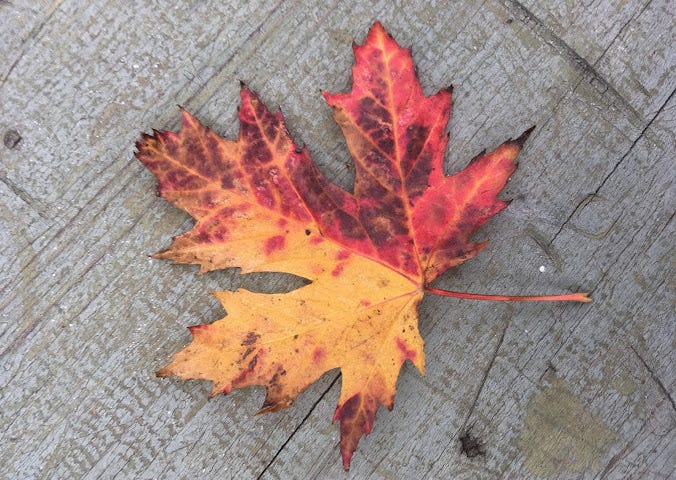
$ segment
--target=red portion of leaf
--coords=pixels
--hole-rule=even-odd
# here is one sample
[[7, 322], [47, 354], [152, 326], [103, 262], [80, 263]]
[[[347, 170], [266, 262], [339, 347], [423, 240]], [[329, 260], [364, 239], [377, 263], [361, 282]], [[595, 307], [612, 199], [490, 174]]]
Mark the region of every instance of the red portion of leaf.
[[[251, 193], [260, 205], [277, 212], [283, 217], [290, 217], [304, 220], [310, 218], [307, 209], [293, 187], [288, 171], [281, 171], [270, 164], [273, 154], [272, 149], [288, 158], [289, 165], [295, 163], [296, 147], [288, 134], [281, 113], [272, 114], [256, 95], [244, 87], [241, 92], [242, 105], [239, 111], [240, 133], [238, 142], [224, 142], [232, 149], [224, 150], [221, 146], [221, 138], [211, 130], [203, 126], [187, 112], [183, 110], [183, 126], [178, 133], [166, 131], [156, 132], [154, 136], [144, 135], [137, 145], [139, 151], [137, 156], [158, 178], [158, 193], [173, 204], [185, 210], [195, 218], [214, 217], [214, 209], [218, 207], [217, 201], [225, 190], [238, 190], [243, 193]], [[157, 160], [157, 153], [145, 155], [150, 148], [169, 158], [181, 158], [181, 163]], [[233, 211], [225, 211], [227, 217]], [[229, 204], [229, 209], [238, 207]]]
[[352, 222], [361, 224], [380, 259], [397, 270], [413, 278], [421, 276], [422, 272], [411, 224], [411, 209], [425, 189], [440, 182], [443, 177], [442, 163], [447, 137], [444, 131], [450, 114], [450, 91], [444, 90], [429, 98], [425, 97], [416, 78], [410, 52], [399, 47], [377, 22], [370, 31], [363, 46], [353, 46], [356, 62], [353, 68], [354, 86], [349, 94], [332, 94], [323, 92], [327, 102], [333, 107], [336, 120], [342, 128], [355, 163], [356, 173], [353, 203], [347, 211]]
[[518, 140], [505, 142], [493, 152], [477, 157], [462, 171], [430, 187], [417, 201], [412, 214], [412, 222], [421, 262], [425, 273], [425, 278], [428, 283], [449, 268], [455, 266], [472, 257], [485, 247], [486, 243], [474, 243], [469, 240], [471, 234], [491, 217], [506, 207], [507, 203], [498, 199], [497, 195], [504, 186], [510, 176], [516, 169], [515, 160], [530, 131], [526, 131]]
[[376, 412], [379, 406], [379, 402], [375, 399], [369, 396], [358, 394], [350, 398], [336, 409], [333, 420], [340, 422], [340, 427], [341, 437], [340, 446], [343, 465], [344, 469], [348, 470], [350, 465], [352, 456], [362, 435], [366, 435], [370, 433], [374, 423]]
[[[376, 252], [378, 259], [411, 278], [422, 277], [427, 284], [446, 270], [477, 254], [486, 244], [469, 242], [470, 235], [491, 216], [499, 212], [507, 203], [497, 200], [497, 195], [515, 169], [514, 161], [525, 138], [504, 144], [493, 153], [481, 156], [460, 173], [450, 177], [443, 176], [443, 157], [448, 138], [445, 131], [450, 115], [451, 89], [444, 90], [425, 98], [416, 76], [409, 49], [400, 48], [380, 24], [376, 23], [369, 32], [364, 46], [354, 46], [353, 88], [348, 94], [324, 94], [347, 140], [356, 168], [354, 199], [349, 199], [343, 194], [340, 202], [344, 213], [336, 225], [348, 225], [347, 232], [359, 232], [360, 242], [352, 246], [369, 256]], [[333, 218], [330, 226], [317, 219], [323, 230], [328, 226], [327, 235], [344, 242], [344, 232], [336, 232]]]

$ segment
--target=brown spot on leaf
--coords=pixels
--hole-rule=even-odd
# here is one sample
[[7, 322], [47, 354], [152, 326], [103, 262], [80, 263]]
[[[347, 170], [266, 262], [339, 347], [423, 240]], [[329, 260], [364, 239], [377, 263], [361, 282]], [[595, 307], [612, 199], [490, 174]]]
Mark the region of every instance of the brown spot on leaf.
[[336, 260], [341, 261], [346, 259], [349, 258], [350, 254], [351, 253], [347, 250], [340, 250], [336, 255]]
[[260, 337], [260, 335], [255, 333], [256, 332], [248, 332], [247, 335], [240, 345], [244, 346], [248, 346], [253, 344], [257, 342], [257, 341]]
[[343, 405], [338, 407], [334, 415], [334, 421], [345, 421], [350, 419], [354, 419], [361, 403], [361, 394], [356, 394], [346, 401]]
[[402, 161], [402, 169], [405, 174], [411, 171], [417, 160], [424, 146], [429, 134], [429, 128], [424, 125], [410, 124], [406, 130], [406, 155]]
[[244, 352], [241, 357], [241, 361], [237, 363], [242, 363], [248, 356], [256, 350], [255, 347], [248, 347]]
[[265, 142], [262, 140], [256, 140], [247, 146], [245, 155], [247, 159], [253, 163], [258, 163], [263, 164], [271, 162], [273, 159], [272, 153]]
[[232, 383], [233, 386], [237, 386], [243, 384], [244, 380], [252, 373], [258, 361], [258, 356], [259, 358], [260, 350], [249, 362], [246, 368], [244, 368], [240, 371], [238, 375], [233, 378]]
[[361, 239], [365, 238], [364, 230], [357, 220], [342, 210], [335, 210], [335, 220], [337, 221], [341, 234], [348, 239]]
[[318, 347], [316, 348], [315, 348], [312, 354], [312, 358], [314, 363], [317, 364], [322, 363], [322, 362], [326, 357], [326, 353], [322, 348]]
[[405, 342], [401, 338], [397, 337], [395, 340], [398, 348], [401, 352], [403, 361], [408, 360], [414, 361], [417, 356], [417, 352], [413, 349], [409, 349]]
[[393, 133], [391, 130], [392, 118], [390, 112], [370, 97], [365, 97], [359, 100], [359, 109], [358, 107], [359, 116], [357, 122], [363, 130], [367, 131], [371, 138], [386, 155], [392, 155], [394, 152], [394, 146]]
[[344, 264], [337, 264], [330, 274], [335, 277], [340, 276], [344, 269]]
[[432, 169], [432, 153], [426, 150], [419, 157], [413, 167], [408, 174], [405, 181], [405, 186], [410, 198], [414, 198], [420, 195], [429, 187], [428, 183]]
[[248, 367], [247, 367], [249, 371], [253, 371], [257, 363], [258, 359], [258, 355], [255, 355], [251, 360], [248, 365]]
[[264, 251], [266, 255], [269, 255], [275, 251], [283, 249], [285, 245], [285, 239], [283, 235], [278, 235], [272, 237], [267, 240], [264, 247]]

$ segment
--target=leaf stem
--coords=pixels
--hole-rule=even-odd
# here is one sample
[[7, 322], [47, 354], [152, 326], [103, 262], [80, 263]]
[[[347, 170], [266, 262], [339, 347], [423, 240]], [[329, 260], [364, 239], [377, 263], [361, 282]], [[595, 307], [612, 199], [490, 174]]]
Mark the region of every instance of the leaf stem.
[[467, 299], [501, 301], [563, 301], [588, 302], [593, 301], [589, 297], [590, 293], [577, 293], [558, 295], [528, 296], [485, 295], [481, 294], [467, 293], [451, 291], [428, 287], [424, 289], [430, 293], [443, 296]]

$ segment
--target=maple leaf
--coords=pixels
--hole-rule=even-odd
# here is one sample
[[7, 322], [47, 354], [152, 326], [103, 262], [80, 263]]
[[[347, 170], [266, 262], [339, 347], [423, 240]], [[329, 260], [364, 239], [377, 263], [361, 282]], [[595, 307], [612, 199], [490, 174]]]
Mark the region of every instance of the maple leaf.
[[158, 194], [196, 219], [193, 229], [175, 238], [171, 246], [154, 257], [200, 265], [200, 272], [239, 266], [243, 273], [259, 271], [292, 273], [310, 280], [308, 285], [284, 294], [253, 293], [242, 289], [215, 293], [228, 315], [212, 324], [189, 326], [193, 339], [157, 376], [211, 380], [211, 396], [252, 385], [265, 385], [267, 392], [261, 414], [289, 406], [296, 397], [328, 370], [340, 368], [342, 376], [341, 392], [334, 419], [340, 422], [342, 460], [346, 470], [360, 438], [370, 432], [380, 404], [392, 409], [398, 373], [407, 359], [424, 374], [425, 362], [422, 339], [418, 330], [417, 307], [425, 292], [467, 298], [507, 300], [561, 300], [590, 301], [585, 293], [545, 297], [510, 297], [449, 292], [428, 286], [442, 272], [475, 256], [487, 243], [469, 240], [475, 230], [507, 205], [496, 197], [516, 168], [515, 160], [531, 130], [472, 160], [464, 170], [447, 178], [441, 166], [448, 137], [445, 130], [450, 114], [451, 88], [426, 98], [416, 77], [410, 51], [400, 48], [379, 22], [373, 25], [363, 46], [354, 46], [353, 86], [351, 93], [323, 93], [345, 137], [357, 171], [353, 194], [331, 183], [316, 167], [305, 148], [299, 148], [290, 137], [280, 112], [272, 113], [248, 87], [242, 85], [239, 138], [232, 142], [221, 138], [185, 111], [179, 132], [157, 131], [138, 140], [136, 157], [158, 178]]

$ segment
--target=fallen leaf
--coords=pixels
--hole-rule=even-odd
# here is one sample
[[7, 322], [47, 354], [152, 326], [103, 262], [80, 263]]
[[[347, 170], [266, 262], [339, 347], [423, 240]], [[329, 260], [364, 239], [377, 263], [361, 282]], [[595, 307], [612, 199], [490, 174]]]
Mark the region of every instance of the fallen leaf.
[[179, 132], [157, 131], [138, 140], [136, 157], [158, 178], [158, 194], [193, 217], [197, 224], [154, 257], [200, 266], [200, 273], [237, 266], [244, 272], [288, 272], [310, 280], [310, 284], [285, 294], [262, 294], [244, 290], [215, 292], [228, 316], [211, 324], [189, 327], [194, 340], [156, 375], [212, 381], [211, 396], [252, 385], [266, 386], [267, 393], [261, 413], [288, 407], [297, 396], [329, 369], [341, 369], [342, 388], [334, 419], [340, 422], [342, 459], [346, 470], [361, 437], [370, 432], [380, 404], [392, 409], [397, 379], [402, 364], [409, 359], [424, 375], [425, 359], [418, 323], [417, 307], [425, 292], [468, 298], [589, 301], [585, 293], [548, 297], [504, 297], [443, 291], [427, 286], [440, 274], [476, 255], [487, 243], [470, 241], [471, 233], [508, 204], [496, 197], [516, 168], [515, 160], [531, 130], [472, 160], [464, 170], [446, 178], [441, 167], [448, 138], [445, 130], [450, 114], [451, 88], [425, 98], [417, 79], [409, 50], [400, 47], [378, 22], [371, 29], [363, 46], [354, 46], [353, 86], [351, 93], [323, 94], [344, 134], [357, 171], [353, 194], [331, 183], [316, 167], [305, 148], [299, 148], [289, 136], [281, 112], [273, 113], [244, 84], [241, 89], [240, 130], [237, 141], [224, 140], [185, 111]]

